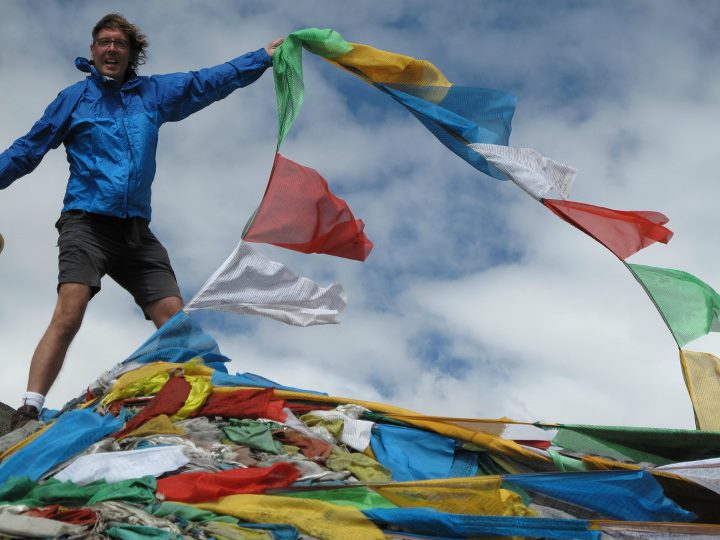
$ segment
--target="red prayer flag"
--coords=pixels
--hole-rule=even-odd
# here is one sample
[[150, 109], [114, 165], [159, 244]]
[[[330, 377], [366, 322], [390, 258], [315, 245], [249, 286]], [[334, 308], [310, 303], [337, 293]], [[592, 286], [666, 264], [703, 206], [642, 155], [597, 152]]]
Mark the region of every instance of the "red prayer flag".
[[306, 458], [313, 460], [317, 460], [318, 458], [325, 459], [332, 453], [333, 445], [321, 439], [307, 436], [295, 430], [290, 429], [272, 433], [274, 438], [284, 444], [298, 447]]
[[249, 389], [243, 389], [230, 392], [216, 392], [210, 395], [204, 406], [197, 410], [192, 416], [220, 416], [234, 418], [249, 418], [253, 419], [264, 418], [284, 422], [288, 416], [282, 410], [285, 404], [283, 400], [272, 401], [274, 393], [273, 387], [261, 390]]
[[278, 462], [269, 467], [232, 469], [218, 472], [198, 472], [184, 473], [162, 478], [157, 481], [157, 492], [163, 495], [167, 500], [190, 503], [209, 501], [215, 501], [221, 497], [235, 494], [262, 493], [269, 489], [287, 487], [300, 477], [300, 471], [290, 463]]
[[77, 525], [94, 525], [97, 521], [97, 514], [90, 508], [68, 509], [62, 509], [57, 503], [43, 508], [33, 508], [21, 513], [25, 515], [33, 517], [38, 517], [60, 521]]
[[291, 161], [276, 153], [270, 179], [260, 206], [247, 228], [243, 237], [246, 241], [267, 243], [305, 253], [323, 253], [363, 261], [368, 257], [373, 245], [363, 232], [364, 226], [362, 220], [357, 220], [344, 200], [337, 197], [330, 191], [327, 183], [316, 170]]
[[191, 385], [182, 376], [176, 376], [170, 378], [152, 400], [139, 413], [126, 423], [123, 429], [112, 435], [114, 438], [118, 439], [123, 437], [147, 421], [161, 414], [172, 415], [178, 412], [185, 402], [191, 391]]
[[552, 199], [543, 199], [543, 204], [561, 218], [595, 239], [606, 247], [622, 260], [655, 242], [661, 242], [667, 244], [674, 233], [662, 225], [669, 221], [667, 217], [661, 213], [649, 211], [622, 211], [571, 201]]

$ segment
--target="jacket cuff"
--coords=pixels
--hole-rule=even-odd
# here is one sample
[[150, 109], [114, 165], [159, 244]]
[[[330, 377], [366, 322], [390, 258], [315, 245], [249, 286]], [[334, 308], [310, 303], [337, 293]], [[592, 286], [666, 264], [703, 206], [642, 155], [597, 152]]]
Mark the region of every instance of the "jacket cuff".
[[272, 66], [272, 60], [265, 49], [262, 48], [255, 51], [249, 52], [227, 62], [230, 65], [240, 74], [258, 70], [264, 70]]
[[266, 66], [269, 67], [273, 65], [273, 61], [271, 56], [268, 53], [265, 48], [260, 48], [257, 52]]

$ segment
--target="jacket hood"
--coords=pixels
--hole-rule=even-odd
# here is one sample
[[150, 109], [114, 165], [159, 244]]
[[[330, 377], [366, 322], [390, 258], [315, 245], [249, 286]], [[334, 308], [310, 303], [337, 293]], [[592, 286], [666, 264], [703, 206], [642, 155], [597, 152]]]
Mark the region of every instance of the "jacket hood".
[[91, 62], [87, 59], [83, 57], [77, 57], [75, 60], [75, 65], [77, 69], [83, 72], [87, 73], [91, 73], [94, 68]]

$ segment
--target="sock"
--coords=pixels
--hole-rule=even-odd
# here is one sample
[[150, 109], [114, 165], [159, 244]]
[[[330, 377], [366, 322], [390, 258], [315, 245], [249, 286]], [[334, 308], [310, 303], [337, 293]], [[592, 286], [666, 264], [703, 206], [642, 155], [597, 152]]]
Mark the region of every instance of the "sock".
[[43, 407], [45, 399], [44, 395], [37, 393], [28, 391], [23, 394], [22, 401], [22, 405], [29, 405], [35, 407], [39, 411], [41, 411]]

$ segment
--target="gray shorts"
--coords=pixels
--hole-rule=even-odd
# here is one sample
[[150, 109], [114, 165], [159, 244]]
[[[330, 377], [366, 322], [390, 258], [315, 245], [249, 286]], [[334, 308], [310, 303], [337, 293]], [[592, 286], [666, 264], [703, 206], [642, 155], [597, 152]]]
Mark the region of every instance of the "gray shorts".
[[59, 233], [59, 270], [58, 285], [69, 282], [89, 285], [92, 297], [101, 289], [101, 277], [107, 274], [132, 295], [136, 303], [143, 309], [151, 303], [166, 297], [180, 297], [180, 291], [166, 250], [150, 230], [147, 221], [139, 218], [123, 219], [77, 211], [70, 211], [62, 214], [56, 225]]

